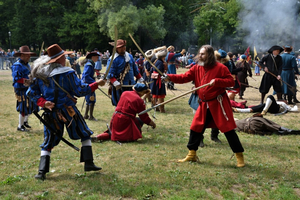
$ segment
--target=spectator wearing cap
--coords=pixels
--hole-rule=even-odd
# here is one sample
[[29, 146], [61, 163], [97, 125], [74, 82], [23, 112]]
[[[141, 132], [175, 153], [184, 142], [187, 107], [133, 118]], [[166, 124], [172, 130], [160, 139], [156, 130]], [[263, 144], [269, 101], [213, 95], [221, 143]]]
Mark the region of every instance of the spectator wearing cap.
[[[82, 80], [84, 83], [91, 84], [95, 82], [95, 76], [94, 78], [95, 70], [95, 64], [98, 60], [99, 59], [99, 55], [97, 51], [91, 51], [93, 52], [89, 52], [86, 56], [87, 61], [85, 65], [84, 64], [84, 69], [82, 75]], [[88, 94], [85, 96], [86, 104], [86, 108], [84, 116], [84, 119], [88, 119], [93, 121], [97, 121], [98, 120], [94, 117], [93, 113], [96, 101], [96, 96], [95, 92], [91, 92], [93, 93]], [[89, 116], [88, 114], [89, 112]]]
[[133, 86], [133, 91], [124, 91], [122, 94], [119, 102], [112, 117], [110, 124], [109, 129], [103, 133], [96, 136], [98, 137], [93, 137], [92, 140], [94, 142], [111, 139], [113, 141], [126, 142], [135, 141], [140, 138], [142, 138], [142, 131], [141, 129], [144, 123], [155, 129], [156, 125], [150, 118], [147, 113], [145, 113], [136, 117], [137, 114], [145, 110], [145, 104], [142, 97], [150, 93], [150, 89], [146, 85], [142, 83], [138, 83]]
[[13, 84], [15, 95], [17, 99], [16, 108], [17, 112], [19, 112], [19, 124], [17, 128], [18, 131], [28, 131], [27, 127], [28, 128], [32, 128], [31, 127], [28, 122], [28, 118], [30, 114], [32, 114], [33, 111], [38, 110], [38, 107], [30, 101], [27, 97], [26, 92], [28, 88], [29, 84], [29, 75], [31, 71], [31, 68], [29, 64], [30, 57], [36, 55], [34, 52], [30, 52], [30, 50], [28, 46], [21, 46], [20, 51], [14, 54], [15, 57], [19, 57], [19, 58], [12, 66], [12, 70]]
[[261, 105], [264, 101], [265, 95], [268, 93], [271, 87], [272, 86], [277, 95], [277, 100], [282, 100], [282, 89], [280, 79], [281, 81], [282, 63], [282, 58], [279, 54], [284, 50], [281, 46], [275, 45], [268, 50], [269, 54], [263, 57], [259, 62], [260, 65], [265, 72], [262, 78], [261, 83], [259, 89], [260, 94], [261, 92]]
[[299, 103], [300, 103], [297, 99], [296, 96], [296, 92], [297, 91], [293, 92], [289, 89], [287, 84], [284, 83], [285, 82], [292, 86], [292, 87], [296, 87], [295, 77], [295, 73], [297, 75], [299, 75], [299, 72], [296, 61], [296, 58], [291, 54], [293, 47], [289, 45], [285, 45], [287, 46], [284, 46], [284, 53], [281, 55], [282, 59], [282, 68], [281, 77], [283, 81], [284, 81], [282, 87], [282, 91], [285, 96], [286, 94], [288, 98], [288, 104]]
[[[126, 40], [118, 39], [118, 40], [114, 42], [108, 43], [113, 46], [114, 46], [115, 42], [116, 42], [116, 52], [114, 56], [114, 60], [112, 61], [111, 59], [112, 57], [108, 59], [107, 65], [107, 70], [110, 70], [109, 71], [107, 77], [109, 80], [111, 84], [110, 92], [112, 96], [111, 101], [112, 99], [112, 105], [117, 106], [118, 103], [120, 98], [123, 91], [131, 91], [133, 87], [125, 87], [128, 85], [135, 85], [136, 83], [135, 79], [134, 81], [134, 76], [138, 82], [142, 83], [144, 80], [139, 72], [138, 68], [135, 64], [135, 62], [131, 54], [129, 54], [126, 50]], [[111, 68], [109, 69], [108, 68], [110, 66], [110, 62], [112, 62]]]
[[237, 73], [237, 78], [240, 83], [239, 99], [243, 99], [244, 91], [246, 90], [246, 86], [249, 85], [247, 78], [248, 76], [252, 77], [252, 71], [249, 64], [248, 64], [246, 55], [242, 54], [244, 55], [241, 55], [239, 60], [238, 61], [236, 65], [237, 69], [238, 69], [242, 70]]

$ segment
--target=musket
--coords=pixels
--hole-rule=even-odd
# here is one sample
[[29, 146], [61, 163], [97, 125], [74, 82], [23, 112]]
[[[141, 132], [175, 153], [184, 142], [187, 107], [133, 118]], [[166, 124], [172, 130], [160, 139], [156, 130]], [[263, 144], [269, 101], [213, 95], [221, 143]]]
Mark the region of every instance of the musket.
[[129, 34], [129, 35], [132, 40], [141, 53], [143, 54], [144, 58], [146, 58], [149, 63], [150, 63], [153, 68], [155, 68], [156, 71], [162, 76], [164, 76], [164, 74], [150, 61], [148, 57], [147, 58], [145, 54], [136, 42], [130, 33]]
[[259, 89], [259, 88], [245, 84], [246, 83], [240, 83], [240, 84], [245, 86], [250, 87], [257, 89]]
[[50, 130], [50, 132], [51, 132], [57, 137], [67, 144], [67, 145], [71, 147], [77, 151], [81, 150], [80, 149], [68, 141], [62, 136], [58, 133], [57, 132], [53, 127], [50, 126], [52, 125], [50, 125], [35, 111], [33, 112], [36, 117], [44, 124], [46, 128]]
[[115, 31], [115, 35], [114, 35], [115, 37], [114, 46], [112, 55], [109, 66], [108, 67], [104, 75], [104, 80], [105, 80], [109, 72], [113, 62], [116, 51], [116, 48], [118, 36], [118, 31], [116, 26], [114, 27]]
[[101, 89], [98, 87], [99, 90], [106, 96], [111, 99], [112, 98]]
[[161, 103], [154, 106], [139, 113], [138, 115], [141, 115], [146, 113], [153, 109], [154, 109], [162, 105], [166, 104], [179, 98], [193, 92], [205, 87], [209, 86], [210, 84], [211, 83], [206, 83], [208, 84], [205, 84], [196, 88], [195, 88], [192, 90], [186, 92], [177, 96], [166, 101]]
[[[286, 82], [281, 79], [282, 80], [278, 80], [282, 83], [282, 82], [285, 83], [288, 87], [289, 89], [293, 94], [297, 93], [295, 92], [299, 90], [296, 89], [296, 86], [292, 86]], [[270, 74], [276, 78], [278, 77], [274, 74], [268, 71], [269, 72], [266, 72]]]

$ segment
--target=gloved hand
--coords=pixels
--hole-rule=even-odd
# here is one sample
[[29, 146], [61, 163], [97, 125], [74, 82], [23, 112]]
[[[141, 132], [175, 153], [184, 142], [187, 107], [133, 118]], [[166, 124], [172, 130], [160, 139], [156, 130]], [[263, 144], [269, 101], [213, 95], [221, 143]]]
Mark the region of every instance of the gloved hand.
[[142, 78], [138, 79], [139, 84], [140, 83], [144, 83], [145, 80], [141, 77]]
[[115, 81], [114, 83], [113, 81], [113, 84], [117, 91], [118, 90], [122, 88], [122, 87], [119, 81]]
[[167, 74], [163, 73], [165, 74], [162, 76], [161, 75], [161, 80], [165, 82], [170, 82], [170, 78]]
[[156, 127], [156, 125], [154, 121], [152, 121], [149, 123], [149, 127], [150, 125], [154, 130]]

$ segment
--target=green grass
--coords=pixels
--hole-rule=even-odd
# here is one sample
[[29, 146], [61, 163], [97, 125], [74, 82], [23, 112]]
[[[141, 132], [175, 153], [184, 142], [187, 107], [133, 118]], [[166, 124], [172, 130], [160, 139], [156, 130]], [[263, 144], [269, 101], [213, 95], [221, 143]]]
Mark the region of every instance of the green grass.
[[[25, 133], [16, 131], [18, 123], [18, 114], [15, 109], [15, 102], [10, 71], [0, 71], [0, 104], [0, 199], [112, 199], [170, 199], [174, 200], [191, 199], [300, 199], [300, 193], [300, 162], [299, 155], [300, 151], [299, 136], [261, 136], [238, 133], [245, 150], [244, 156], [246, 164], [245, 168], [236, 168], [236, 158], [231, 159], [232, 153], [224, 135], [220, 134], [219, 138], [224, 143], [220, 144], [210, 141], [210, 129], [206, 130], [204, 143], [205, 147], [196, 151], [202, 163], [176, 163], [177, 159], [184, 158], [188, 152], [186, 145], [188, 141], [189, 129], [193, 116], [192, 111], [187, 102], [189, 95], [165, 105], [166, 114], [155, 112], [157, 128], [153, 129], [143, 126], [143, 138], [133, 143], [125, 143], [121, 145], [111, 141], [93, 144], [94, 162], [103, 168], [100, 172], [94, 172], [84, 173], [83, 164], [79, 162], [79, 153], [69, 147], [62, 142], [53, 149], [51, 156], [50, 172], [44, 182], [35, 180], [34, 176], [38, 170], [40, 151], [39, 145], [43, 142], [43, 126], [34, 116], [30, 116], [29, 124], [33, 127], [31, 131]], [[97, 101], [95, 111], [97, 122], [86, 121], [96, 135], [105, 131], [114, 110], [109, 99], [97, 90]], [[281, 116], [275, 116], [268, 114], [266, 117], [286, 127], [299, 129], [299, 113], [288, 113]], [[259, 104], [260, 95], [258, 91], [248, 87], [244, 95], [250, 105]], [[179, 89], [173, 93], [168, 90], [166, 100], [191, 89], [192, 84], [175, 85]], [[249, 79], [249, 85], [259, 86], [261, 77], [255, 77], [256, 81]], [[235, 117], [241, 119], [253, 115], [249, 114], [234, 113]], [[65, 138], [80, 148], [80, 141], [70, 140], [66, 133]], [[83, 100], [81, 97], [78, 102], [78, 108], [81, 109]], [[181, 68], [178, 73], [185, 72]], [[107, 92], [107, 85], [103, 89]]]

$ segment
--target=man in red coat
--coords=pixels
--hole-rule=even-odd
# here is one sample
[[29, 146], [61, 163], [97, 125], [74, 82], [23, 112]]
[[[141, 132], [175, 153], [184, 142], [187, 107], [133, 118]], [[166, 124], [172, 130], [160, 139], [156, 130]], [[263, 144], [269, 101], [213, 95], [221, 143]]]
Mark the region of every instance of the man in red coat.
[[225, 88], [234, 86], [234, 80], [226, 66], [216, 61], [213, 48], [209, 45], [205, 45], [200, 48], [200, 50], [196, 58], [196, 64], [191, 67], [186, 73], [177, 75], [173, 74], [168, 74], [165, 78], [166, 81], [172, 81], [176, 83], [185, 83], [193, 81], [195, 82], [195, 88], [205, 84], [210, 83], [210, 86], [199, 89], [197, 93], [201, 100], [192, 122], [190, 129], [190, 135], [188, 145], [189, 152], [186, 158], [177, 161], [180, 162], [193, 161], [198, 163], [199, 159], [196, 153], [201, 140], [203, 140], [203, 134], [206, 128], [217, 128], [224, 133], [232, 150], [235, 154], [238, 162], [236, 167], [244, 167], [243, 148], [235, 131], [236, 125], [234, 120], [231, 106]]
[[151, 126], [154, 129], [156, 125], [149, 117], [147, 113], [140, 115], [136, 118], [136, 114], [141, 112], [145, 110], [145, 103], [141, 97], [144, 95], [149, 93], [150, 91], [146, 85], [141, 83], [138, 83], [133, 87], [134, 91], [124, 91], [121, 96], [117, 106], [111, 120], [110, 126], [110, 130], [105, 131], [104, 133], [100, 134], [95, 138], [92, 138], [92, 141], [95, 142], [99, 140], [106, 140], [110, 139], [114, 141], [126, 142], [130, 141], [134, 141], [142, 137], [142, 133], [141, 129], [144, 123]]

